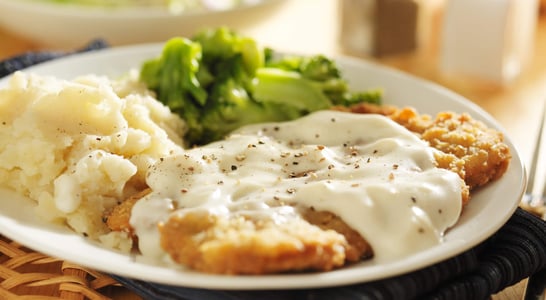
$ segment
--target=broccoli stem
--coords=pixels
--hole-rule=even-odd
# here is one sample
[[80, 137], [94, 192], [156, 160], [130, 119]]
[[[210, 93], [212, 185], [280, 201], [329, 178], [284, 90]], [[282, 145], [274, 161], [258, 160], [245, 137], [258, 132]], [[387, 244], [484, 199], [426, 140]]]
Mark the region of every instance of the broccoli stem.
[[262, 103], [271, 102], [288, 105], [298, 109], [303, 112], [309, 112], [327, 108], [332, 106], [330, 99], [325, 95], [321, 89], [310, 81], [302, 77], [300, 73], [273, 68], [264, 68], [257, 69], [255, 85], [254, 83], [252, 96], [255, 100]]

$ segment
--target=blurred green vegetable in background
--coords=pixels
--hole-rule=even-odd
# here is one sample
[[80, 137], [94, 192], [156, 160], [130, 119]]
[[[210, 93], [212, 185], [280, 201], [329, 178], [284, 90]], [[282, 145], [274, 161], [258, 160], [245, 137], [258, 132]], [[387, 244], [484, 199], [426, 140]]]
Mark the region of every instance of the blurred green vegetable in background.
[[260, 48], [254, 39], [240, 35], [225, 27], [201, 31], [191, 39], [179, 37], [167, 41], [160, 56], [142, 63], [139, 78], [152, 90], [156, 92], [159, 100], [167, 105], [187, 122], [188, 130], [184, 136], [187, 146], [204, 144], [221, 138], [233, 130], [248, 124], [262, 122], [284, 121], [297, 118], [316, 110], [327, 109], [336, 105], [346, 106], [361, 102], [381, 103], [381, 92], [376, 90], [360, 92], [349, 92], [347, 81], [343, 79], [334, 61], [322, 55], [309, 56], [281, 55], [269, 48]]

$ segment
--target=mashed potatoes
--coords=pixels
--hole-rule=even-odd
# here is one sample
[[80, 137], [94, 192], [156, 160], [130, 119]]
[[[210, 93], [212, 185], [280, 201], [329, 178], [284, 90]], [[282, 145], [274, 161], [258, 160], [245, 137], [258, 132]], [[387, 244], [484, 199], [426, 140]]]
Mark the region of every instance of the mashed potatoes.
[[19, 72], [13, 75], [5, 88], [0, 89], [0, 183], [36, 201], [37, 214], [50, 221], [66, 223], [78, 233], [100, 239], [104, 242], [119, 247], [119, 237], [112, 237], [103, 221], [103, 214], [136, 190], [141, 190], [145, 184], [145, 171], [161, 157], [182, 152], [180, 135], [186, 126], [182, 120], [150, 95], [144, 87], [139, 85], [133, 76], [123, 80], [115, 81], [93, 75], [84, 76], [70, 81]]

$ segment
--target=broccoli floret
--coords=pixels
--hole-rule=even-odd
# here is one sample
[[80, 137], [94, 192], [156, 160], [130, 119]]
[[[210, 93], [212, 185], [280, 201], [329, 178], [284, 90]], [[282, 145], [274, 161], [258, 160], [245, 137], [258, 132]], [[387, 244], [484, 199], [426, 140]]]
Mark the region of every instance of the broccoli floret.
[[291, 106], [282, 103], [268, 102], [260, 103], [252, 100], [249, 96], [248, 92], [238, 86], [235, 82], [228, 80], [221, 85], [216, 87], [217, 91], [222, 94], [223, 100], [215, 105], [208, 106], [202, 114], [201, 119], [204, 128], [204, 132], [199, 136], [186, 135], [186, 139], [190, 140], [195, 144], [203, 144], [220, 139], [230, 132], [244, 125], [263, 122], [284, 121], [297, 118], [303, 114], [299, 110]]
[[263, 67], [265, 58], [264, 59], [265, 52], [259, 48], [255, 40], [239, 35], [225, 27], [220, 27], [219, 29], [213, 30], [205, 30], [199, 33], [191, 39], [202, 46], [202, 63], [214, 74], [221, 74], [228, 70], [223, 67], [223, 63], [236, 57], [240, 57], [239, 63], [242, 71], [249, 76], [253, 76], [258, 68]]
[[305, 79], [329, 99], [332, 105], [336, 105], [347, 106], [363, 102], [375, 103], [377, 104], [381, 103], [382, 95], [382, 90], [369, 90], [361, 92], [350, 92], [347, 80], [343, 78], [341, 72], [335, 62], [331, 59], [323, 55], [305, 56], [283, 56], [275, 55], [274, 50], [268, 48], [268, 54], [266, 57], [266, 67], [285, 70], [295, 72]]
[[206, 103], [208, 97], [207, 92], [202, 86], [197, 77], [201, 58], [201, 47], [199, 44], [183, 38], [173, 38], [166, 43], [159, 58], [147, 61], [142, 65], [140, 73], [140, 79], [147, 84], [148, 88], [156, 92], [159, 100], [168, 106], [174, 112], [180, 115], [186, 122], [193, 131], [202, 131], [199, 118], [199, 112]]
[[292, 106], [304, 112], [310, 112], [331, 107], [332, 103], [328, 97], [322, 92], [321, 88], [316, 85], [312, 82], [304, 78], [300, 73], [292, 71], [286, 71], [281, 69], [271, 68], [261, 68], [257, 73], [255, 84], [253, 90], [253, 95], [257, 101], [264, 103], [266, 102], [283, 103], [287, 105]]
[[237, 128], [250, 123], [263, 122], [268, 121], [273, 113], [268, 112], [269, 107], [264, 106], [254, 101], [251, 94], [256, 71], [264, 65], [264, 53], [259, 48], [254, 40], [249, 38], [240, 36], [226, 28], [204, 31], [195, 36], [193, 40], [202, 46], [202, 55], [201, 68], [207, 70], [207, 74], [212, 74], [213, 82], [206, 86], [210, 96], [207, 104], [200, 113], [201, 132], [191, 128], [185, 138], [190, 144], [202, 144], [222, 138], [226, 134]]
[[292, 55], [282, 56], [278, 59], [275, 59], [276, 56], [273, 50], [268, 50], [271, 52], [265, 66], [269, 67], [299, 72], [304, 78], [317, 81], [325, 81], [334, 78], [341, 78], [341, 73], [334, 61], [323, 55], [305, 56], [296, 56]]
[[342, 98], [335, 104], [343, 106], [349, 106], [354, 105], [360, 103], [369, 103], [376, 104], [380, 105], [382, 102], [383, 90], [379, 89], [371, 89], [366, 91], [360, 92], [354, 92], [350, 93], [348, 92], [344, 93]]
[[335, 105], [349, 105], [364, 101], [377, 103], [381, 98], [381, 93], [375, 92], [350, 93], [347, 84], [333, 60], [321, 55], [307, 57], [301, 56], [280, 56], [269, 48], [260, 48], [254, 39], [241, 36], [224, 27], [218, 29], [202, 31], [191, 39], [173, 38], [166, 43], [160, 57], [147, 61], [142, 65], [140, 78], [149, 88], [157, 93], [158, 98], [186, 121], [188, 129], [184, 136], [187, 146], [203, 144], [219, 139], [235, 129], [251, 123], [280, 121], [295, 119], [316, 110], [327, 109]]

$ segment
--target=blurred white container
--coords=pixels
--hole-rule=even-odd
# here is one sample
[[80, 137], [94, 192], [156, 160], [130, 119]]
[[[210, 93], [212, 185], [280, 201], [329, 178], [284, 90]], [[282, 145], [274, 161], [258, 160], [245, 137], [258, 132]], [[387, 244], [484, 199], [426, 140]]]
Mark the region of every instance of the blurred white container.
[[440, 67], [446, 74], [466, 75], [505, 84], [517, 77], [529, 62], [532, 53], [539, 6], [538, 0], [449, 0], [445, 7], [440, 55]]
[[36, 42], [41, 45], [51, 48], [69, 48], [80, 47], [93, 39], [100, 38], [105, 39], [110, 45], [119, 45], [141, 43], [162, 42], [174, 36], [189, 36], [206, 27], [228, 26], [233, 29], [239, 30], [265, 20], [276, 11], [277, 7], [287, 0], [259, 0], [233, 8], [224, 10], [190, 11], [179, 13], [171, 13], [166, 8], [152, 7], [99, 8], [80, 5], [64, 5], [48, 2], [21, 0], [0, 0], [0, 27], [17, 35]]

